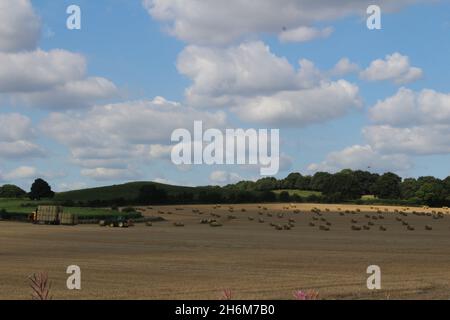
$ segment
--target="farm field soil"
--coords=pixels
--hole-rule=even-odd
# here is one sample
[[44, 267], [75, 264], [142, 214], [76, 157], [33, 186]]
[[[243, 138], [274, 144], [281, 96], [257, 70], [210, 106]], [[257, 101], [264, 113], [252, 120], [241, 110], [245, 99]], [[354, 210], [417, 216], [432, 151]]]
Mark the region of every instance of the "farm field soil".
[[[220, 299], [224, 289], [232, 289], [233, 299], [292, 299], [292, 291], [314, 289], [325, 299], [450, 299], [450, 217], [446, 213], [442, 219], [412, 214], [412, 210], [423, 211], [411, 208], [407, 216], [394, 213], [392, 207], [386, 207], [390, 211], [377, 214], [375, 208], [359, 206], [316, 205], [300, 204], [294, 208], [288, 204], [256, 205], [227, 206], [184, 206], [142, 207], [143, 213], [148, 216], [160, 216], [167, 220], [148, 227], [142, 224], [126, 229], [103, 228], [96, 225], [62, 226], [41, 226], [22, 223], [0, 222], [0, 299], [30, 299], [27, 277], [35, 272], [43, 271], [48, 272], [52, 285], [53, 299]], [[66, 289], [66, 268], [70, 265], [79, 265], [82, 272], [82, 291], [70, 291]], [[366, 286], [368, 265], [380, 265], [382, 273], [382, 291], [369, 291]], [[216, 218], [224, 226], [213, 228], [206, 224], [200, 224], [200, 220], [213, 218], [210, 213], [221, 215]], [[292, 218], [296, 225], [290, 230], [276, 230], [270, 223], [285, 225]], [[370, 220], [373, 225], [370, 230], [352, 231], [351, 225], [366, 226]], [[330, 231], [319, 231], [319, 226], [324, 224], [329, 221]], [[308, 211], [314, 206], [322, 210], [321, 216]], [[408, 230], [398, 219], [406, 222], [416, 230]], [[183, 222], [185, 227], [174, 227], [173, 222]], [[362, 211], [343, 214], [342, 210], [356, 210]], [[227, 215], [234, 215], [236, 219], [228, 220]], [[382, 224], [387, 231], [378, 230]], [[426, 230], [427, 224], [433, 230]]]

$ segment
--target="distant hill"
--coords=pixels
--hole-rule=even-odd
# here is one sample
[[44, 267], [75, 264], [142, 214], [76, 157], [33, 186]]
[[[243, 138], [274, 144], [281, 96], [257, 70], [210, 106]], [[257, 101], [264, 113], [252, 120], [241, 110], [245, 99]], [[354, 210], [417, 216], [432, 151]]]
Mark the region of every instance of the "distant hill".
[[95, 200], [107, 201], [122, 198], [125, 200], [133, 200], [137, 198], [142, 187], [148, 185], [152, 185], [161, 190], [165, 190], [169, 196], [170, 195], [186, 192], [196, 193], [205, 188], [202, 187], [193, 187], [175, 186], [153, 182], [131, 182], [131, 183], [93, 188], [56, 193], [54, 200], [59, 201], [97, 201]]

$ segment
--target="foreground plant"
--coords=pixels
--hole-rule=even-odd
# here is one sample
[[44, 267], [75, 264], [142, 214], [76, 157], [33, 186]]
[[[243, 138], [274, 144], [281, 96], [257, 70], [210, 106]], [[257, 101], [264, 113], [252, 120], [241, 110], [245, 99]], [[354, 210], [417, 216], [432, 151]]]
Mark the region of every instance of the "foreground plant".
[[232, 291], [229, 289], [225, 289], [224, 291], [223, 289], [222, 296], [222, 300], [232, 300]]
[[39, 272], [40, 273], [35, 273], [31, 276], [29, 278], [30, 283], [30, 287], [32, 290], [32, 299], [35, 300], [51, 300], [52, 298], [50, 295], [51, 287], [51, 283], [49, 280], [48, 275], [47, 273]]
[[296, 291], [294, 291], [293, 295], [295, 300], [303, 300], [301, 301], [310, 300], [318, 300], [319, 298], [319, 293], [316, 291], [312, 290], [304, 292], [305, 291], [298, 290]]

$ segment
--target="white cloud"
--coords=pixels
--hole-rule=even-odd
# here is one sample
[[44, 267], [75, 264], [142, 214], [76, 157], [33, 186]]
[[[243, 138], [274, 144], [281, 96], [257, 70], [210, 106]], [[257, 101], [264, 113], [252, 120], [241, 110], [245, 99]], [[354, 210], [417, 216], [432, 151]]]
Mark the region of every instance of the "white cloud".
[[0, 3], [0, 51], [9, 52], [15, 52], [25, 50], [31, 50], [36, 48], [41, 29], [41, 25], [39, 17], [34, 12], [30, 0], [2, 0]]
[[371, 120], [379, 124], [386, 124], [398, 126], [416, 125], [423, 124], [450, 124], [450, 94], [442, 93], [427, 89], [417, 92], [404, 88], [400, 88], [394, 96], [389, 97], [382, 101], [377, 102], [374, 107], [371, 108], [370, 113]]
[[118, 96], [118, 89], [112, 82], [104, 78], [96, 77], [92, 77], [70, 82], [56, 86], [48, 90], [35, 92], [23, 93], [13, 95], [13, 101], [17, 104], [22, 104], [28, 106], [34, 106], [49, 109], [57, 109], [61, 110], [86, 108], [90, 107], [92, 103], [110, 99]]
[[18, 113], [12, 113], [10, 114], [0, 114], [0, 158], [15, 159], [21, 158], [40, 157], [44, 156], [44, 150], [31, 141], [35, 138], [35, 131], [32, 125], [31, 119]]
[[63, 182], [64, 183], [60, 183], [57, 188], [58, 188], [57, 191], [60, 192], [75, 190], [78, 190], [87, 188], [89, 186], [84, 182], [75, 182], [71, 183]]
[[0, 158], [5, 158], [13, 160], [14, 159], [25, 158], [44, 157], [45, 153], [43, 149], [39, 146], [29, 141], [19, 140], [12, 142], [0, 142]]
[[363, 131], [368, 142], [376, 149], [386, 153], [400, 153], [421, 155], [442, 154], [450, 153], [450, 94], [442, 93], [427, 89], [417, 92], [402, 87], [395, 95], [377, 103], [369, 110], [370, 118], [376, 124], [366, 127]]
[[83, 56], [63, 50], [52, 50], [48, 52], [40, 50], [14, 53], [0, 53], [0, 92], [7, 92], [11, 93], [20, 92], [26, 92], [50, 89], [57, 85], [65, 84], [70, 81], [79, 80], [84, 76], [86, 68], [86, 62]]
[[322, 122], [342, 116], [352, 110], [357, 109], [361, 106], [361, 101], [358, 95], [359, 90], [357, 86], [350, 83], [344, 80], [340, 80], [336, 82], [323, 82], [320, 86], [315, 88], [296, 91], [284, 91], [271, 96], [258, 97], [244, 101], [237, 107], [233, 109], [241, 118], [247, 121], [262, 123], [270, 125], [298, 127], [305, 126], [309, 124]]
[[131, 178], [136, 173], [127, 168], [133, 164], [134, 168], [141, 164], [147, 164], [155, 156], [161, 157], [168, 152], [171, 134], [174, 129], [183, 128], [192, 130], [194, 121], [202, 120], [205, 128], [223, 128], [226, 123], [226, 115], [222, 112], [203, 112], [158, 97], [153, 100], [129, 102], [97, 106], [82, 114], [66, 113], [51, 113], [40, 127], [45, 134], [69, 148], [74, 163], [84, 168], [83, 175], [96, 179], [116, 178], [120, 176]]
[[297, 28], [289, 30], [284, 31], [279, 34], [279, 40], [284, 43], [289, 42], [305, 42], [310, 41], [314, 39], [321, 38], [326, 38], [330, 36], [333, 32], [333, 28], [329, 27], [322, 29], [311, 27], [302, 26]]
[[395, 54], [385, 56], [385, 60], [378, 59], [372, 62], [368, 68], [361, 72], [360, 77], [369, 81], [379, 81], [390, 80], [399, 85], [413, 82], [419, 79], [423, 76], [423, 71], [419, 68], [410, 66], [409, 57], [402, 55], [399, 53], [393, 53]]
[[343, 58], [338, 61], [338, 62], [334, 67], [329, 73], [332, 76], [341, 76], [352, 73], [358, 72], [360, 68], [357, 64], [353, 63], [347, 58]]
[[[367, 7], [373, 2], [364, 0], [348, 0], [344, 1], [326, 0], [281, 0], [277, 1], [269, 0], [259, 0], [256, 6], [253, 1], [241, 0], [231, 0], [227, 1], [219, 0], [197, 1], [167, 0], [143, 0], [143, 4], [153, 18], [165, 23], [169, 33], [186, 42], [196, 44], [227, 44], [236, 40], [247, 39], [263, 33], [276, 34], [282, 33], [284, 29], [290, 30], [302, 27], [310, 27], [319, 22], [326, 22], [354, 15], [365, 16]], [[400, 0], [396, 1], [382, 0], [377, 3], [383, 8], [383, 12], [388, 12], [419, 1], [415, 0]]]
[[233, 96], [248, 95], [266, 93], [272, 93], [284, 89], [294, 89], [297, 85], [296, 72], [292, 65], [285, 58], [279, 57], [270, 52], [269, 47], [260, 42], [249, 42], [238, 46], [225, 49], [189, 46], [179, 55], [177, 66], [180, 73], [192, 79], [193, 85], [186, 92], [186, 97], [189, 103], [198, 106], [223, 105], [229, 103]]
[[8, 181], [13, 181], [17, 180], [26, 179], [36, 178], [37, 174], [37, 171], [35, 167], [27, 166], [21, 166], [3, 175], [2, 176], [3, 180]]
[[19, 140], [29, 139], [34, 136], [34, 131], [32, 127], [32, 123], [31, 119], [23, 115], [16, 113], [12, 113], [8, 114], [0, 114], [0, 141], [4, 141], [11, 142]]
[[214, 171], [210, 174], [209, 178], [210, 182], [214, 184], [224, 185], [229, 184], [236, 183], [242, 180], [243, 180], [239, 175], [239, 174], [231, 172], [223, 171]]
[[130, 179], [134, 179], [139, 177], [139, 173], [135, 169], [129, 168], [124, 169], [106, 168], [95, 168], [93, 169], [85, 169], [81, 170], [81, 174], [94, 180], [98, 181], [117, 180]]
[[181, 73], [192, 79], [193, 83], [186, 91], [186, 97], [189, 104], [198, 107], [230, 107], [242, 120], [259, 123], [293, 126], [304, 126], [312, 123], [323, 122], [344, 115], [349, 111], [361, 105], [357, 86], [344, 80], [333, 82], [327, 80], [325, 74], [316, 68], [313, 62], [305, 59], [300, 59], [298, 71], [284, 58], [274, 55], [263, 42], [248, 42], [235, 47], [224, 49], [189, 46], [180, 55], [178, 62], [178, 68]]
[[163, 159], [161, 158], [169, 159], [172, 150], [172, 146], [171, 145], [167, 145], [155, 144], [149, 146], [149, 155], [151, 159]]
[[34, 13], [30, 0], [3, 0], [0, 4], [0, 19], [2, 23], [0, 27], [0, 94], [11, 102], [16, 105], [34, 106], [44, 108], [72, 109], [77, 108], [86, 108], [96, 103], [118, 96], [118, 91], [115, 85], [109, 80], [99, 77], [89, 77], [86, 72], [86, 59], [80, 54], [58, 49], [47, 51], [36, 48], [40, 26], [38, 19]]
[[408, 157], [400, 154], [390, 155], [384, 155], [377, 152], [369, 145], [355, 145], [339, 151], [330, 153], [323, 162], [311, 164], [308, 167], [308, 171], [313, 172], [325, 171], [328, 172], [336, 172], [343, 169], [364, 170], [368, 170], [378, 172], [394, 171], [395, 172], [402, 172], [410, 169], [412, 165]]
[[375, 149], [385, 153], [397, 153], [421, 155], [444, 154], [450, 153], [450, 125], [431, 125], [415, 126], [400, 128], [387, 125], [365, 127], [363, 131], [366, 139]]

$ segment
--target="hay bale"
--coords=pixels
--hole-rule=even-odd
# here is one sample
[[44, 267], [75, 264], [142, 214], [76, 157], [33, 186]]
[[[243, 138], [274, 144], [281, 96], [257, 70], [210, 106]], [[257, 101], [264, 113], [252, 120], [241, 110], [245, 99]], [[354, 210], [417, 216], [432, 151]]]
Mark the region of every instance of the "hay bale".
[[265, 220], [263, 218], [259, 218], [258, 222], [261, 223], [265, 223]]
[[352, 225], [351, 228], [353, 231], [361, 231], [361, 227], [359, 226]]
[[381, 231], [387, 231], [387, 228], [383, 226], [380, 226], [379, 229]]
[[311, 222], [309, 224], [310, 227], [315, 227], [315, 223]]
[[212, 227], [222, 227], [222, 224], [218, 223], [220, 222], [214, 221], [216, 222], [211, 222], [210, 225]]
[[174, 222], [174, 226], [177, 227], [183, 227], [186, 225], [184, 223], [180, 222]]
[[409, 225], [407, 226], [407, 230], [412, 231], [416, 230], [415, 229], [413, 226]]
[[250, 221], [254, 221], [254, 218], [252, 217], [248, 217], [249, 222]]
[[152, 222], [148, 221], [144, 224], [148, 227], [149, 227], [153, 226]]
[[330, 231], [330, 228], [327, 226], [323, 226], [322, 224], [319, 228], [320, 230], [325, 231]]
[[104, 220], [100, 220], [99, 222], [99, 226], [104, 227], [107, 225], [106, 221]]
[[365, 230], [370, 230], [370, 226], [366, 225], [364, 225], [363, 228]]
[[425, 230], [429, 231], [433, 230], [432, 226], [428, 225], [426, 225], [425, 228]]

